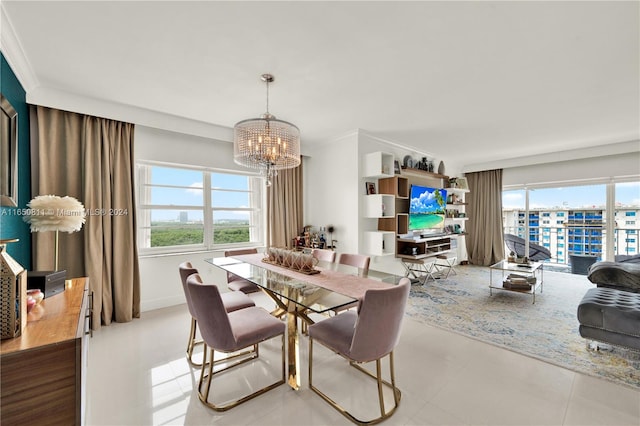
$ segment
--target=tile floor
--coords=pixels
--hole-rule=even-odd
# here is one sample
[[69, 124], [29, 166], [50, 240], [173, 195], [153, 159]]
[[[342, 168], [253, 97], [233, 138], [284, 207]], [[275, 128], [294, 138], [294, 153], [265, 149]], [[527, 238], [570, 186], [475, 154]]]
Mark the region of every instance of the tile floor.
[[[389, 425], [640, 425], [640, 391], [571, 371], [405, 318], [401, 340], [395, 352], [397, 383], [403, 393], [397, 413], [382, 424]], [[296, 392], [284, 385], [225, 413], [218, 413], [202, 406], [195, 390], [200, 370], [189, 367], [184, 355], [190, 320], [186, 304], [145, 313], [139, 319], [127, 324], [113, 324], [96, 332], [90, 342], [87, 382], [87, 425], [332, 425], [351, 424], [310, 390], [307, 383], [307, 338], [301, 339], [302, 389]], [[314, 383], [336, 399], [352, 406], [361, 416], [378, 408], [374, 382], [357, 373], [342, 359], [319, 345], [314, 346]], [[219, 377], [221, 386], [213, 388], [214, 397], [225, 398], [227, 391], [243, 390], [277, 376], [279, 372], [279, 339], [261, 344], [261, 359]], [[271, 307], [266, 295], [254, 295], [259, 305]]]

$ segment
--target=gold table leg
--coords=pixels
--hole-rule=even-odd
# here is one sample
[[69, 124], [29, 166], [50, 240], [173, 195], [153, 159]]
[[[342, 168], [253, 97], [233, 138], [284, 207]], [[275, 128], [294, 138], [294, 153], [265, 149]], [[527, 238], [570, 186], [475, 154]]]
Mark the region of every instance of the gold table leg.
[[290, 303], [288, 307], [287, 317], [288, 343], [287, 351], [288, 361], [288, 384], [292, 389], [297, 390], [300, 388], [300, 376], [299, 368], [300, 364], [299, 351], [299, 337], [297, 327], [297, 307], [294, 303]]
[[304, 321], [308, 324], [313, 324], [313, 321], [305, 313], [305, 308], [301, 307], [294, 302], [289, 300], [285, 303], [286, 298], [280, 298], [273, 292], [263, 288], [262, 290], [274, 300], [278, 307], [272, 313], [272, 315], [279, 317], [286, 313], [287, 323], [287, 338], [288, 342], [287, 349], [287, 357], [288, 375], [287, 382], [292, 389], [298, 390], [301, 384], [300, 379], [300, 352], [298, 326], [298, 318]]

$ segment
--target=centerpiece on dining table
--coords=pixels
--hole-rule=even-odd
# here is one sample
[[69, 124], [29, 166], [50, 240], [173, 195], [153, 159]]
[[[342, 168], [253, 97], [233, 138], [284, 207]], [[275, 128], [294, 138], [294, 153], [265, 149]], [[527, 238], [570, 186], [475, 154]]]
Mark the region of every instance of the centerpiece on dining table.
[[287, 268], [287, 269], [309, 275], [320, 273], [320, 270], [314, 268], [318, 264], [318, 260], [310, 254], [305, 253], [282, 248], [268, 247], [265, 252], [265, 256], [262, 260], [263, 262]]

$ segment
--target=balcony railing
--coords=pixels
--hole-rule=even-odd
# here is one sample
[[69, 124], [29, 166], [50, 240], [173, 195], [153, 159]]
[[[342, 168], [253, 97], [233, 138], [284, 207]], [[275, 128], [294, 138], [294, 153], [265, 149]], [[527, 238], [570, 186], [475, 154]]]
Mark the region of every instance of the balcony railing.
[[[614, 229], [614, 238], [615, 244], [613, 248], [606, 247], [606, 231], [603, 227], [585, 226], [553, 227], [543, 226], [529, 227], [529, 241], [545, 247], [551, 251], [553, 257], [545, 262], [555, 269], [569, 271], [569, 265], [570, 255], [596, 255], [598, 261], [605, 259], [608, 251], [613, 250], [614, 256], [621, 255], [635, 255], [640, 254], [640, 228]], [[504, 227], [504, 233], [514, 234], [526, 239], [524, 226]]]

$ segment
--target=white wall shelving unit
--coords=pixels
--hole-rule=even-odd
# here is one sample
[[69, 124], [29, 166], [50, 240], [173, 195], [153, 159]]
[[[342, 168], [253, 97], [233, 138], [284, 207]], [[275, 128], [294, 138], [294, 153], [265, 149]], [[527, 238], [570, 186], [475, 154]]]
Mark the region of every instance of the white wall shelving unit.
[[465, 198], [466, 194], [470, 192], [468, 189], [456, 188], [447, 188], [448, 198], [452, 195], [454, 195], [456, 199], [453, 203], [448, 202], [446, 208], [448, 212], [453, 211], [454, 217], [447, 216], [445, 220], [445, 225], [459, 225], [460, 229], [459, 233], [450, 234], [450, 238], [457, 240], [455, 244], [452, 244], [451, 250], [455, 250], [458, 264], [459, 262], [467, 261], [466, 240], [465, 242], [466, 228], [466, 222], [468, 218], [466, 214], [466, 209], [467, 203]]
[[376, 218], [391, 217], [395, 216], [395, 198], [393, 195], [383, 194], [373, 194], [371, 195], [366, 195], [364, 209], [364, 217], [371, 218]]
[[393, 154], [382, 152], [375, 152], [366, 155], [364, 158], [363, 169], [363, 176], [367, 178], [379, 178], [394, 177], [394, 158]]
[[[363, 173], [363, 183], [376, 179], [376, 188], [380, 188], [378, 179], [390, 178], [394, 176], [394, 158], [393, 154], [382, 152], [375, 152], [364, 155], [363, 159], [362, 167]], [[376, 224], [375, 231], [370, 230], [363, 233], [362, 241], [364, 253], [375, 256], [385, 256], [395, 254], [395, 232], [383, 229]], [[362, 217], [369, 219], [392, 218], [395, 222], [395, 205], [396, 197], [392, 194], [379, 194], [374, 194], [364, 195]]]

